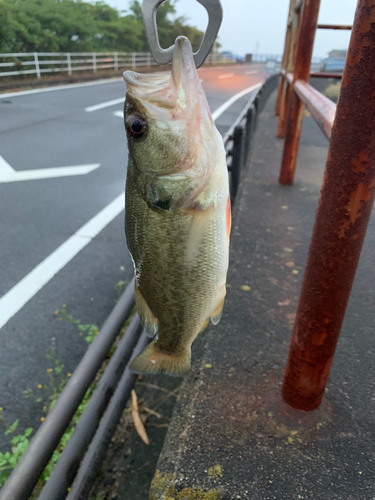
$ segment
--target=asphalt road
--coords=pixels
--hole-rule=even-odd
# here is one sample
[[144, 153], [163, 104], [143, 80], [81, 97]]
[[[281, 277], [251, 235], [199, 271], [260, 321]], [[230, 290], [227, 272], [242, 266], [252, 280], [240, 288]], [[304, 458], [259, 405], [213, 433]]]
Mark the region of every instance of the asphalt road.
[[[64, 373], [72, 372], [88, 346], [73, 325], [64, 321], [59, 322], [54, 312], [66, 304], [68, 312], [83, 322], [101, 325], [114, 305], [117, 295], [114, 286], [120, 281], [129, 280], [134, 272], [124, 239], [122, 199], [118, 198], [124, 191], [127, 156], [126, 139], [122, 120], [118, 115], [123, 105], [119, 103], [88, 112], [84, 108], [122, 98], [126, 92], [123, 80], [116, 80], [73, 85], [51, 91], [22, 92], [0, 96], [0, 227], [1, 240], [0, 251], [1, 270], [0, 290], [0, 403], [5, 418], [10, 424], [19, 417], [21, 429], [30, 426], [36, 429], [43, 414], [43, 405], [35, 399], [47, 399], [48, 391], [37, 386], [48, 382], [47, 370], [52, 366], [45, 353], [54, 348], [57, 358], [65, 365]], [[264, 76], [262, 65], [205, 68], [198, 70], [213, 112], [236, 94], [262, 80]], [[216, 121], [220, 133], [225, 133], [248, 100], [248, 94], [234, 102]], [[84, 175], [31, 179], [37, 177], [61, 175], [55, 168], [93, 164], [92, 171]], [[9, 449], [9, 438], [5, 438], [0, 427], [0, 450]], [[77, 231], [94, 217], [94, 224], [77, 236]], [[95, 216], [117, 198], [116, 202], [105, 212], [101, 220]], [[64, 243], [58, 254], [51, 254]]]

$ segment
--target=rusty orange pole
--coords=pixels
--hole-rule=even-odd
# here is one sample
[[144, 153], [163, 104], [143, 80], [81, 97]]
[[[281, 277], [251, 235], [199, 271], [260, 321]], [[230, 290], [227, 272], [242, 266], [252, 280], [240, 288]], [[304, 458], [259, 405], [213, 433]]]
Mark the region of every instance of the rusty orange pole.
[[[290, 37], [289, 35], [285, 66], [285, 73], [294, 72], [296, 55], [296, 49], [297, 35], [300, 23], [300, 7], [294, 2], [288, 24], [290, 27]], [[279, 138], [285, 138], [286, 118], [289, 102], [290, 86], [284, 76], [284, 84], [282, 98], [280, 102], [278, 127], [277, 136]]]
[[[289, 53], [289, 49], [291, 30], [291, 16], [294, 10], [295, 0], [290, 0], [287, 21], [287, 27], [285, 36], [284, 49], [282, 61], [281, 65], [281, 69], [284, 70], [286, 69], [288, 53]], [[279, 83], [278, 93], [275, 111], [277, 117], [280, 113], [281, 102], [284, 98], [284, 92], [285, 78], [283, 74]]]
[[359, 0], [357, 7], [334, 125], [332, 132], [323, 184], [300, 296], [283, 386], [283, 397], [289, 405], [302, 410], [311, 410], [318, 407], [321, 403], [355, 274], [374, 200], [375, 184], [375, 70], [374, 60], [375, 40], [375, 0]]
[[285, 84], [283, 90], [283, 98], [280, 103], [279, 116], [278, 126], [277, 133], [277, 138], [285, 138], [286, 121], [287, 109], [288, 111], [290, 96], [290, 86], [288, 83], [286, 78], [284, 78]]
[[[304, 0], [302, 8], [300, 24], [297, 37], [297, 42], [295, 54], [294, 82], [301, 79], [308, 82], [310, 73], [311, 60], [320, 4], [320, 0]], [[287, 114], [285, 140], [281, 169], [279, 178], [279, 182], [284, 185], [292, 185], [293, 183], [295, 169], [297, 158], [299, 142], [302, 126], [303, 112], [304, 108], [302, 103], [292, 88], [290, 93]]]

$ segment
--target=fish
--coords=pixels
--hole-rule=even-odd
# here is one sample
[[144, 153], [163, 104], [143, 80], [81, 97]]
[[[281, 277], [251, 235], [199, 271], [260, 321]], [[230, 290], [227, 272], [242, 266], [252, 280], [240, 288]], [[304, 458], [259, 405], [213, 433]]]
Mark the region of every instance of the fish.
[[165, 372], [172, 375], [181, 375], [189, 370], [191, 362], [191, 345], [199, 333], [204, 330], [210, 320], [215, 325], [219, 322], [224, 304], [229, 255], [229, 242], [231, 226], [231, 209], [225, 149], [222, 138], [214, 124], [206, 97], [195, 66], [191, 44], [185, 36], [176, 38], [171, 74], [139, 74], [130, 70], [123, 72], [127, 88], [124, 111], [124, 118], [128, 144], [128, 163], [126, 183], [125, 226], [127, 245], [133, 261], [135, 274], [135, 304], [143, 326], [153, 340], [131, 363], [130, 368], [134, 373], [148, 373]]

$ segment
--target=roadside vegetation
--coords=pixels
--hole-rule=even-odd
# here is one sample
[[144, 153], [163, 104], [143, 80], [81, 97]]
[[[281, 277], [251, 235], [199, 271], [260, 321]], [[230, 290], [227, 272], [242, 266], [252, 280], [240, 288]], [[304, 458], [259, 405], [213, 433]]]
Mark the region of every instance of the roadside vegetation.
[[341, 82], [336, 82], [331, 84], [327, 87], [323, 93], [325, 96], [336, 103], [337, 103], [339, 97], [341, 86]]
[[[54, 350], [48, 350], [46, 354], [46, 370], [48, 382], [41, 384], [37, 384], [36, 389], [27, 388], [24, 392], [24, 397], [33, 399], [41, 405], [41, 414], [40, 421], [43, 422], [48, 413], [54, 406], [58, 398], [69, 380], [71, 373], [67, 373], [63, 364], [56, 358]], [[27, 428], [22, 434], [18, 430], [19, 418], [10, 425], [4, 417], [2, 408], [0, 408], [0, 425], [3, 429], [4, 434], [9, 437], [9, 450], [0, 454], [0, 488], [4, 485], [9, 475], [16, 466], [29, 446], [30, 441], [33, 436], [33, 428]], [[56, 463], [60, 457], [89, 401], [91, 396], [107, 365], [130, 321], [131, 317], [125, 322], [118, 338], [110, 350], [109, 357], [103, 364], [94, 381], [87, 391], [72, 420], [62, 437], [58, 446], [54, 452], [49, 463], [40, 478], [39, 487], [43, 486], [51, 474]], [[99, 333], [98, 327], [94, 324], [83, 324], [68, 313], [64, 304], [59, 311], [54, 311], [58, 321], [66, 321], [74, 325], [85, 342], [90, 345]], [[121, 281], [115, 287], [116, 293], [119, 298], [129, 282]]]
[[[135, 0], [130, 3], [128, 11], [119, 11], [111, 7], [102, 1], [92, 2], [69, 0], [0, 0], [0, 53], [47, 52], [99, 52], [103, 51], [144, 52], [149, 50], [143, 27], [140, 2]], [[159, 7], [157, 14], [157, 19], [160, 42], [163, 47], [167, 47], [173, 44], [177, 36], [184, 35], [188, 37], [192, 43], [194, 50], [198, 49], [203, 33], [197, 29], [189, 25], [186, 17], [176, 15], [175, 0], [168, 0]]]
[[[103, 476], [112, 484], [112, 477], [117, 469], [107, 464], [118, 461], [117, 455], [124, 442], [133, 442], [135, 434], [147, 445], [151, 445], [147, 432], [152, 432], [151, 453], [142, 448], [147, 457], [152, 472], [155, 467], [161, 444], [159, 437], [160, 432], [164, 435], [169, 424], [170, 416], [180, 383], [178, 378], [164, 381], [161, 385], [150, 383], [139, 376], [136, 389], [138, 393], [146, 392], [146, 399], [139, 397], [133, 389], [131, 400], [124, 411], [119, 425], [111, 442], [111, 448], [105, 461], [108, 466], [103, 468]], [[55, 354], [55, 349], [46, 351], [46, 377], [45, 381], [23, 391], [24, 397], [33, 400], [40, 405], [40, 422], [42, 423], [54, 406], [69, 380], [71, 375]], [[106, 368], [135, 312], [135, 307], [122, 328], [107, 357], [81, 402], [39, 480], [31, 496], [32, 500], [38, 498], [41, 490], [51, 475], [56, 464], [60, 458], [92, 396], [98, 383]], [[0, 455], [0, 490], [25, 453], [37, 429], [30, 427], [20, 431], [19, 426], [21, 420], [17, 419], [10, 424], [5, 417], [3, 410], [0, 406], [0, 430], [8, 439], [8, 447]], [[54, 313], [57, 321], [70, 323], [76, 327], [79, 336], [86, 343], [90, 345], [100, 333], [98, 327], [94, 324], [83, 324], [80, 320], [73, 317], [68, 311], [65, 304]], [[91, 498], [96, 500], [113, 497], [108, 495], [108, 486], [106, 480], [102, 483], [100, 475], [94, 488], [100, 493]], [[115, 287], [116, 303], [128, 285], [128, 281], [119, 281]], [[127, 471], [130, 466], [125, 459], [122, 465]], [[113, 484], [109, 489], [113, 492]], [[143, 469], [144, 463], [139, 467]], [[168, 389], [162, 384], [167, 384]]]

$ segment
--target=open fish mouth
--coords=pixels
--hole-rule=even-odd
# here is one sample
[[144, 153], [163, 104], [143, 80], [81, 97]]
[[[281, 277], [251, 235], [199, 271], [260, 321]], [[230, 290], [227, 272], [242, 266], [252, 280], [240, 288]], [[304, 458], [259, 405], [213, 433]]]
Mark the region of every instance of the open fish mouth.
[[171, 74], [140, 74], [130, 70], [125, 71], [123, 76], [127, 86], [127, 95], [131, 98], [165, 108], [175, 109], [183, 115], [187, 116], [194, 112], [206, 111], [210, 115], [208, 106], [195, 65], [192, 48], [189, 40], [185, 36], [180, 36], [176, 40], [173, 56], [172, 70]]

